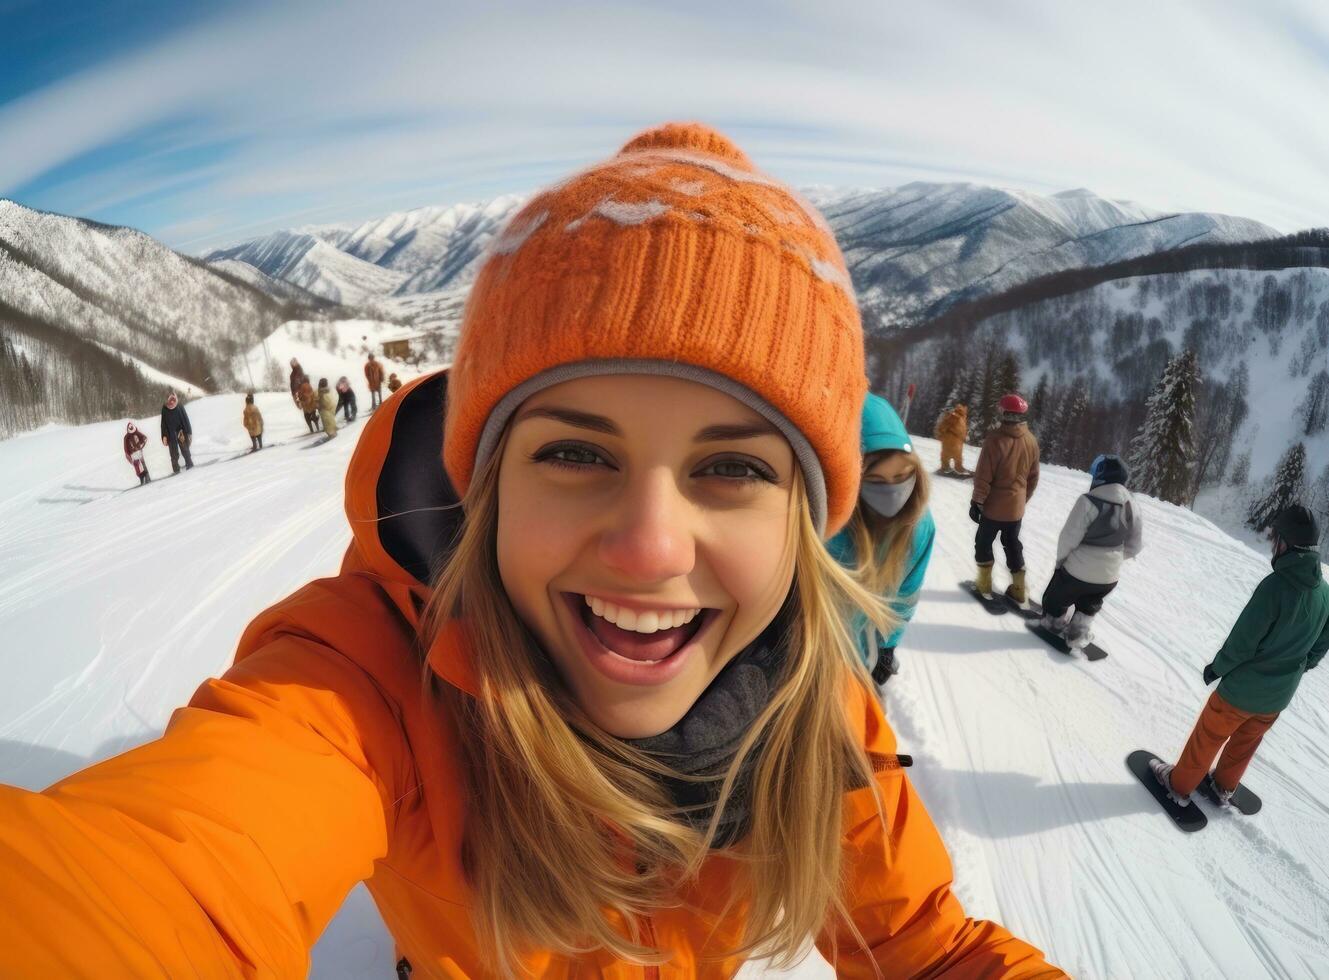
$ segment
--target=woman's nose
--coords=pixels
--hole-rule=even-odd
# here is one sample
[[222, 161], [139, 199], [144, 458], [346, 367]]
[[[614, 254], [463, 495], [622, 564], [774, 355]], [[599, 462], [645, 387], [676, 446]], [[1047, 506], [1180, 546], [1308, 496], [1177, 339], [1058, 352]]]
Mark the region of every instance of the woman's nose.
[[642, 583], [654, 583], [689, 574], [695, 565], [695, 549], [689, 502], [679, 490], [672, 473], [662, 469], [643, 474], [626, 485], [615, 506], [609, 526], [600, 536], [598, 547], [600, 561], [627, 579]]

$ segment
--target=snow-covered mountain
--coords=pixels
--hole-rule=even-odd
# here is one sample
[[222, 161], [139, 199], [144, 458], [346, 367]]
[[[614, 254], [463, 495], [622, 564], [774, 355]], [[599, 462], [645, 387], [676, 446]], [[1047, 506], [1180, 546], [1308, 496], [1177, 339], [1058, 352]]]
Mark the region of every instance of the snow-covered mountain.
[[331, 307], [336, 305], [333, 301], [326, 299], [288, 281], [269, 276], [247, 262], [237, 260], [223, 259], [209, 264], [213, 269], [243, 282], [260, 290], [279, 301], [301, 304], [310, 308]]
[[515, 195], [505, 195], [482, 204], [460, 204], [444, 207], [424, 207], [396, 213], [349, 228], [331, 227], [304, 229], [347, 253], [385, 268], [407, 273], [409, 278], [395, 289], [399, 295], [433, 292], [470, 283], [486, 246], [525, 199]]
[[231, 359], [290, 318], [325, 314], [331, 304], [297, 292], [283, 283], [266, 285], [233, 266], [216, 267], [175, 252], [141, 232], [30, 209], [8, 200], [0, 200], [0, 374], [6, 384], [5, 405], [0, 412], [0, 435], [55, 419], [83, 421], [124, 413], [160, 396], [161, 377], [171, 377], [202, 391], [222, 389], [236, 383]]
[[207, 257], [208, 262], [235, 261], [247, 263], [267, 276], [290, 283], [314, 294], [344, 305], [360, 306], [377, 297], [391, 294], [407, 278], [406, 274], [357, 257], [309, 233], [279, 231], [264, 237], [210, 253]]
[[[1126, 753], [1141, 747], [1165, 756], [1178, 753], [1207, 694], [1200, 675], [1257, 582], [1269, 571], [1267, 556], [1182, 508], [1141, 498], [1146, 549], [1126, 567], [1095, 628], [1108, 659], [1093, 664], [1053, 652], [1011, 615], [992, 617], [956, 587], [973, 569], [968, 483], [937, 479], [931, 503], [938, 535], [918, 610], [899, 650], [903, 670], [887, 687], [887, 715], [914, 766], [908, 771], [951, 853], [958, 894], [970, 915], [999, 919], [1075, 977], [1322, 977], [1328, 975], [1329, 815], [1322, 788], [1329, 782], [1329, 668], [1313, 670], [1262, 746], [1244, 780], [1265, 800], [1253, 819], [1208, 810], [1209, 827], [1195, 835], [1181, 835], [1124, 766]], [[257, 613], [315, 577], [336, 574], [350, 536], [341, 498], [346, 464], [366, 423], [363, 417], [329, 444], [311, 448], [300, 414], [284, 393], [259, 394], [269, 448], [248, 456], [239, 395], [212, 396], [190, 404], [199, 467], [169, 480], [165, 449], [150, 440], [147, 461], [157, 480], [140, 489], [119, 451], [122, 422], [52, 429], [1, 442], [0, 583], [0, 780], [34, 789], [154, 737], [205, 678], [227, 670], [242, 630]], [[393, 978], [393, 943], [363, 888], [357, 888], [315, 947], [311, 975], [318, 980]], [[1030, 584], [1037, 595], [1052, 573], [1057, 532], [1088, 478], [1084, 473], [1049, 465], [1023, 525]], [[801, 980], [834, 976], [815, 952], [790, 973]], [[916, 448], [929, 463], [937, 458], [937, 443], [919, 438]], [[742, 977], [770, 975], [751, 963]], [[1159, 609], [1162, 596], [1184, 597]], [[357, 360], [339, 369], [353, 378]]]
[[1200, 242], [1252, 241], [1277, 236], [1276, 230], [1253, 220], [1216, 214], [1159, 212], [1134, 203], [1107, 200], [1081, 188], [1049, 196], [967, 183], [914, 183], [881, 191], [814, 191], [809, 195], [829, 220], [845, 255], [869, 332], [893, 331], [933, 318], [957, 303], [998, 293], [1053, 272], [1098, 265]]
[[[1108, 201], [1083, 188], [1049, 196], [966, 183], [915, 183], [889, 190], [810, 190], [807, 195], [825, 213], [846, 255], [869, 331], [888, 331], [913, 325], [968, 299], [999, 292], [1047, 274], [1161, 251], [1196, 242], [1246, 241], [1276, 236], [1276, 230], [1247, 219], [1211, 214], [1168, 214], [1127, 202]], [[399, 280], [385, 277], [375, 288], [402, 297], [470, 285], [486, 244], [523, 202], [521, 197], [505, 196], [487, 203], [421, 208], [350, 226], [323, 226], [276, 233], [211, 253], [207, 259], [236, 258], [323, 295], [347, 300], [345, 259], [311, 247], [310, 237], [326, 243], [345, 255], [409, 277]], [[359, 293], [356, 302], [369, 302], [370, 293]], [[365, 286], [375, 289], [374, 280], [364, 273]]]

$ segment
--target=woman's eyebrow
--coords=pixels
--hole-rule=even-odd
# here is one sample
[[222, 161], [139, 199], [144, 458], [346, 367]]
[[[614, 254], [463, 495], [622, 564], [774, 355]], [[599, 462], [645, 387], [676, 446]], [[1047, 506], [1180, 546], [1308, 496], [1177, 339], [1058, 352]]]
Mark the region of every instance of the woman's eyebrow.
[[529, 408], [523, 411], [516, 417], [514, 424], [529, 418], [547, 418], [581, 428], [616, 436], [621, 436], [621, 431], [613, 421], [606, 417], [570, 409], [551, 406]]
[[765, 420], [758, 422], [731, 424], [722, 424], [709, 426], [699, 431], [694, 438], [694, 442], [711, 442], [748, 439], [771, 435], [780, 435], [779, 430]]

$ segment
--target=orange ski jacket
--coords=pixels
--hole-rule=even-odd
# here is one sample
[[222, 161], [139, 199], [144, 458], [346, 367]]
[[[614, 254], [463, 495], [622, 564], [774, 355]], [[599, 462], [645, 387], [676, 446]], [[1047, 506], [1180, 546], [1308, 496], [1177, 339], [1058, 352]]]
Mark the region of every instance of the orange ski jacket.
[[[354, 884], [365, 880], [415, 978], [491, 976], [472, 927], [459, 847], [466, 808], [457, 729], [421, 691], [423, 665], [415, 634], [430, 562], [456, 529], [457, 510], [420, 509], [453, 498], [440, 462], [445, 373], [418, 378], [370, 419], [346, 478], [346, 510], [354, 535], [339, 575], [311, 583], [258, 616], [243, 633], [234, 665], [222, 677], [205, 681], [157, 740], [70, 776], [40, 793], [0, 786], [0, 976], [303, 977], [310, 967], [309, 951]], [[995, 924], [967, 919], [950, 889], [952, 870], [943, 844], [904, 772], [893, 762], [896, 745], [878, 703], [856, 687], [851, 715], [880, 768], [884, 822], [867, 787], [848, 794], [845, 807], [848, 906], [870, 949], [861, 950], [847, 932], [817, 937], [843, 977], [1063, 977], [1039, 952]], [[720, 918], [734, 859], [717, 850], [678, 906], [660, 911], [649, 924], [657, 943], [673, 957], [665, 966], [644, 968], [592, 953], [573, 960], [537, 952], [525, 964], [534, 975], [551, 977], [732, 976], [738, 961], [710, 959], [740, 936], [741, 912]], [[443, 682], [474, 691], [463, 626], [454, 622], [422, 656]]]

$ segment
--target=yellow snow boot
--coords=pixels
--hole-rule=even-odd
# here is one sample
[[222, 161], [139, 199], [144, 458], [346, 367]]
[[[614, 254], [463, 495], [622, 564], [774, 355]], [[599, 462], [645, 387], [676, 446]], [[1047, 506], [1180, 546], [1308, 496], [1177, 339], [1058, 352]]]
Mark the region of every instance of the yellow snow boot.
[[987, 563], [979, 563], [977, 567], [977, 576], [975, 582], [976, 590], [982, 595], [990, 597], [992, 592], [992, 572], [993, 564], [989, 562]]
[[1011, 573], [1012, 580], [1006, 591], [1006, 595], [1018, 605], [1023, 606], [1028, 602], [1028, 594], [1026, 582], [1026, 571], [1022, 569]]

